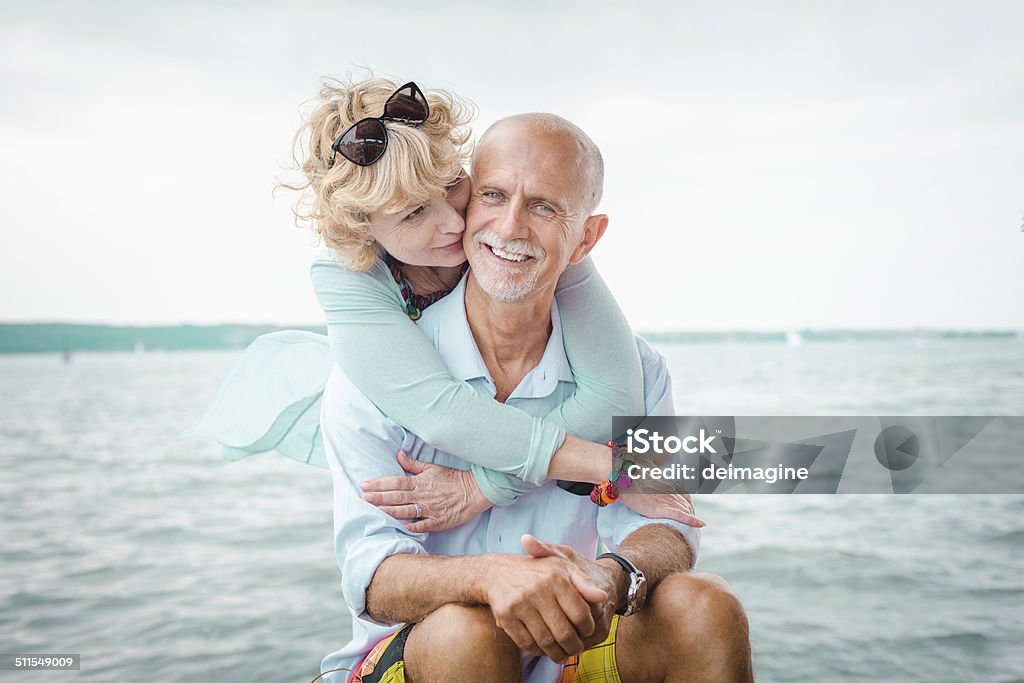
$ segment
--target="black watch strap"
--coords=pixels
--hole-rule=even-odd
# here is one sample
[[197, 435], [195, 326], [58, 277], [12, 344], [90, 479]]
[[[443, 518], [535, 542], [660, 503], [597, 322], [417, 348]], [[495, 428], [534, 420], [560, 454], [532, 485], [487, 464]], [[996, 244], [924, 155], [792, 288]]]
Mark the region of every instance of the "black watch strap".
[[615, 553], [607, 552], [609, 553], [604, 553], [598, 556], [597, 559], [609, 558], [615, 561], [629, 574], [636, 574], [641, 573], [637, 567], [631, 562], [625, 558]]

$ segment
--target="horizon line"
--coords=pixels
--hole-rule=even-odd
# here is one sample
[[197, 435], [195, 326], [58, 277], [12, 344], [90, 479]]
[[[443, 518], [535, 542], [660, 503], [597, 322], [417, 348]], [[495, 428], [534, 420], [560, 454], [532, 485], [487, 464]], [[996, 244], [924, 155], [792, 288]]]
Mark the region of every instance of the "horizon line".
[[[936, 326], [928, 325], [899, 327], [878, 325], [874, 326], [800, 326], [708, 328], [664, 328], [641, 330], [645, 334], [673, 334], [677, 333], [716, 334], [745, 333], [810, 333], [865, 332], [872, 333], [959, 332], [1024, 333], [1024, 327], [996, 326]], [[299, 329], [326, 329], [326, 323], [304, 323], [284, 324], [268, 322], [166, 323], [85, 322], [61, 320], [21, 321], [0, 321], [0, 328], [9, 327], [56, 326], [151, 330], [182, 328], [221, 328], [226, 327], [271, 328], [276, 330]]]

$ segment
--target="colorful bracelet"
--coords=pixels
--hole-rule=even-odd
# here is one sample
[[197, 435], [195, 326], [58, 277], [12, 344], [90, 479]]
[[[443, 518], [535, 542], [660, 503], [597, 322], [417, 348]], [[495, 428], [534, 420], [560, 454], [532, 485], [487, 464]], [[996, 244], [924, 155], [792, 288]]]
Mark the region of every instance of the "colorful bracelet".
[[590, 494], [591, 501], [601, 507], [611, 504], [617, 500], [621, 491], [627, 490], [631, 486], [631, 481], [627, 473], [628, 468], [635, 463], [631, 460], [623, 457], [624, 445], [610, 440], [607, 444], [612, 451], [613, 461], [612, 470], [608, 479], [596, 485]]

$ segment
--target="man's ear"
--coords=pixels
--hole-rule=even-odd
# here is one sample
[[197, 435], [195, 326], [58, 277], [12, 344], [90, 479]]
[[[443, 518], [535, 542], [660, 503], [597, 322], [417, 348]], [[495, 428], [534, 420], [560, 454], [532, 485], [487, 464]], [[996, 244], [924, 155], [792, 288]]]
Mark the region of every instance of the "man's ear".
[[604, 214], [589, 216], [584, 225], [584, 233], [581, 241], [574, 251], [569, 260], [570, 264], [575, 265], [581, 261], [586, 257], [603, 235], [608, 226], [608, 216]]

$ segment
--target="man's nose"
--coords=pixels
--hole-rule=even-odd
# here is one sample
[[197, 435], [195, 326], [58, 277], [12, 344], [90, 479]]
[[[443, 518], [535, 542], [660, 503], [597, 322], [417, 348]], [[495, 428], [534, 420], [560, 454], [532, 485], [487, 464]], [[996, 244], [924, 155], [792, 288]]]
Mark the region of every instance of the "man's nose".
[[493, 226], [496, 233], [505, 240], [523, 239], [528, 236], [528, 231], [524, 217], [524, 207], [520, 202], [514, 201], [509, 201], [502, 208], [502, 212], [495, 226]]

